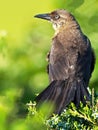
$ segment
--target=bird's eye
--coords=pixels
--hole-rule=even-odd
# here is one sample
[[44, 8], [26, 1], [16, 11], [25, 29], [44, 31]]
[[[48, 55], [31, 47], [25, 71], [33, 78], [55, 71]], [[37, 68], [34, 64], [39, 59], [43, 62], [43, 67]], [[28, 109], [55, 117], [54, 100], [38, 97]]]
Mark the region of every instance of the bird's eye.
[[54, 17], [56, 20], [60, 18], [60, 16], [59, 15], [55, 15], [55, 17]]

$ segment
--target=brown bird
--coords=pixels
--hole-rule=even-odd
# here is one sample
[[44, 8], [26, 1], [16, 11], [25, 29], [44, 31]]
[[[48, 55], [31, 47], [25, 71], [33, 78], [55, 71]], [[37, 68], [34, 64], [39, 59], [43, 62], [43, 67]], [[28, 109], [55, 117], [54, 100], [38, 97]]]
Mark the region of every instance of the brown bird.
[[68, 106], [70, 102], [74, 102], [77, 108], [80, 104], [80, 100], [83, 104], [87, 104], [85, 102], [90, 100], [90, 95], [87, 89], [90, 78], [92, 73], [94, 69], [95, 59], [94, 53], [91, 47], [91, 44], [88, 38], [83, 33], [78, 23], [75, 18], [72, 14], [65, 10], [57, 10], [50, 13], [36, 15], [35, 17], [47, 20], [50, 21], [53, 25], [54, 30], [55, 28], [55, 34], [52, 40], [52, 46], [50, 52], [48, 56], [49, 61], [48, 70], [50, 82], [50, 85], [43, 91], [37, 96], [36, 100], [39, 104], [45, 101], [53, 101], [56, 106], [55, 110], [54, 112], [59, 114]]

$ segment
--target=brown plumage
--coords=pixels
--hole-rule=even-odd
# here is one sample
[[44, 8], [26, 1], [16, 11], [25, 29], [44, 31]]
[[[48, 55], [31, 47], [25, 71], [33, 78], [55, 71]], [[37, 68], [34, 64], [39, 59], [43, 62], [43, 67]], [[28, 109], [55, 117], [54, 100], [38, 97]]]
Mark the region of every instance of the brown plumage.
[[35, 17], [44, 19], [48, 20], [52, 23], [55, 30], [55, 34], [52, 40], [52, 46], [50, 52], [48, 56], [49, 63], [48, 70], [50, 82], [50, 85], [42, 92], [37, 96], [36, 101], [39, 103], [46, 101], [51, 101], [55, 103], [56, 107], [55, 111], [54, 112], [59, 114], [70, 102], [74, 102], [77, 107], [79, 106], [80, 102], [81, 101], [84, 105], [89, 99], [89, 93], [87, 89], [89, 81], [90, 78], [94, 68], [95, 60], [94, 54], [92, 48], [91, 49], [91, 44], [88, 38], [82, 32], [78, 23], [72, 14], [64, 10], [57, 10], [47, 14], [40, 14], [35, 16]]

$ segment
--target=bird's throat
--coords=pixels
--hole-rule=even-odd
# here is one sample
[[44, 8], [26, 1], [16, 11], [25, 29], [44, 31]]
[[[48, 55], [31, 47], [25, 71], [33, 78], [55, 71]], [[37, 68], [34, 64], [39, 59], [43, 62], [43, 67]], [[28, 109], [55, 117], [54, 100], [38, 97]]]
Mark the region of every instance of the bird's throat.
[[57, 35], [59, 33], [61, 26], [56, 24], [53, 24], [53, 28], [55, 31], [55, 35]]

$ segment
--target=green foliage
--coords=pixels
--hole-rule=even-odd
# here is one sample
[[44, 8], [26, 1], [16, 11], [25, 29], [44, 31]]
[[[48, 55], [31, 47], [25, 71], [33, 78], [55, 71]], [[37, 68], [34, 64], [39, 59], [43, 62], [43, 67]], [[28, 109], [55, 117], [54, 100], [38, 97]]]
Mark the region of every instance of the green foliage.
[[[96, 128], [98, 128], [98, 108], [97, 107], [97, 112], [95, 112], [93, 112], [91, 108], [89, 106], [85, 105], [87, 106], [83, 107], [82, 103], [79, 109], [76, 109], [76, 108], [72, 103], [71, 106], [70, 106], [63, 112], [62, 113], [60, 116], [56, 115], [53, 116], [55, 117], [50, 118], [52, 119], [47, 120], [47, 124], [49, 125], [50, 129], [65, 130], [81, 130], [79, 129], [86, 130], [84, 129], [89, 130]], [[96, 113], [96, 117], [95, 114], [95, 113]]]
[[[29, 112], [28, 117], [33, 119], [34, 124], [40, 120], [40, 121], [43, 125], [45, 129], [50, 130], [92, 130], [90, 129], [95, 130], [97, 130], [98, 128], [98, 99], [96, 99], [98, 98], [94, 99], [94, 103], [95, 102], [93, 106], [91, 106], [88, 102], [84, 107], [82, 103], [80, 103], [80, 108], [79, 106], [78, 110], [72, 102], [60, 115], [57, 115], [53, 114], [50, 118], [48, 114], [47, 116], [48, 111], [48, 109], [46, 113], [45, 114], [44, 108], [42, 108], [38, 111], [36, 111], [36, 103], [29, 102], [31, 103], [28, 104], [28, 108]], [[43, 106], [46, 107], [47, 109], [47, 106]]]

